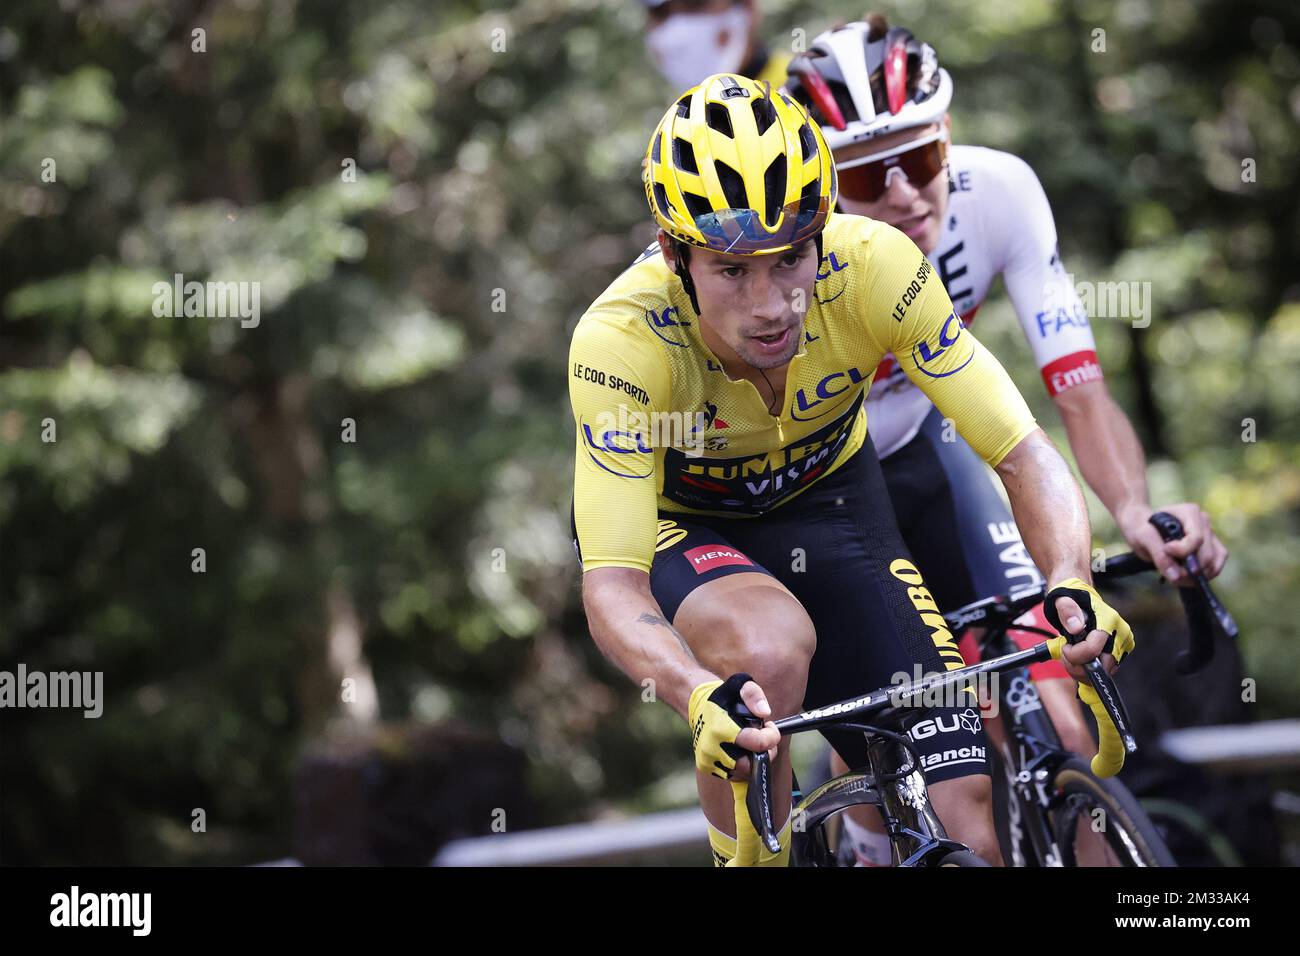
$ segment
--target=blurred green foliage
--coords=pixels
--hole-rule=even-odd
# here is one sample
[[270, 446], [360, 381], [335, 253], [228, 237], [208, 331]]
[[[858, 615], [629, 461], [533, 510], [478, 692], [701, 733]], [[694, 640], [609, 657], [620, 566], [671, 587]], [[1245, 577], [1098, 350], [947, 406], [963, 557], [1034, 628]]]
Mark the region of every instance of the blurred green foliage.
[[[306, 740], [361, 717], [340, 706], [339, 678], [373, 673], [382, 720], [461, 718], [529, 752], [535, 797], [551, 821], [689, 801], [693, 794], [681, 721], [603, 663], [584, 630], [567, 524], [573, 430], [564, 387], [567, 337], [582, 310], [651, 237], [638, 172], [647, 134], [671, 95], [644, 58], [640, 4], [575, 0], [297, 5], [265, 2], [104, 4], [10, 0], [0, 38], [0, 666], [104, 671], [104, 717], [37, 711], [0, 712], [0, 854], [7, 863], [242, 861], [287, 853], [290, 767]], [[881, 6], [935, 44], [956, 81], [955, 139], [1014, 151], [1034, 166], [1054, 204], [1065, 260], [1079, 279], [1151, 281], [1157, 308], [1149, 330], [1096, 323], [1110, 382], [1161, 459], [1151, 469], [1156, 498], [1204, 501], [1235, 552], [1221, 592], [1241, 621], [1248, 673], [1259, 678], [1262, 715], [1295, 714], [1300, 685], [1300, 433], [1295, 370], [1300, 366], [1300, 28], [1291, 2], [912, 0]], [[261, 322], [155, 315], [153, 284], [185, 279], [260, 283]], [[981, 312], [980, 330], [1052, 428], [1058, 424], [1001, 293]], [[764, 2], [773, 47], [791, 47], [861, 6], [800, 2]], [[1098, 541], [1117, 543], [1095, 500]], [[191, 832], [195, 807], [207, 810], [207, 833]]]

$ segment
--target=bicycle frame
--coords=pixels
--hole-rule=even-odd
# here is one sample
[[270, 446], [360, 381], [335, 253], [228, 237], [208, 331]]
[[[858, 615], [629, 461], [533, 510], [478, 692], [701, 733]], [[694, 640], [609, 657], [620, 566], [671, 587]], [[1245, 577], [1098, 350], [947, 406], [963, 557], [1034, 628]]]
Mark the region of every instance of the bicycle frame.
[[[882, 688], [855, 700], [846, 701], [775, 721], [783, 736], [828, 727], [861, 731], [869, 735], [868, 772], [857, 771], [832, 779], [802, 799], [795, 807], [792, 847], [794, 865], [825, 865], [830, 859], [823, 826], [829, 816], [852, 805], [871, 804], [878, 808], [890, 837], [896, 866], [923, 866], [934, 856], [967, 848], [950, 839], [930, 804], [923, 774], [897, 732], [858, 722], [859, 718], [887, 720], [904, 729], [921, 711], [900, 712], [894, 703], [945, 686], [966, 684], [980, 673], [1016, 669], [1051, 657], [1047, 643], [930, 677], [907, 687]], [[755, 756], [750, 787], [767, 785], [766, 754]], [[773, 836], [769, 820], [759, 829], [765, 840]]]
[[[1015, 866], [1036, 865], [1061, 866], [1061, 852], [1054, 834], [1050, 832], [1039, 809], [1051, 805], [1053, 798], [1047, 788], [1058, 766], [1068, 758], [1055, 728], [1045, 710], [1028, 668], [1020, 668], [1005, 673], [998, 683], [998, 713], [1001, 718], [1005, 736], [1000, 757], [1007, 788], [1008, 840], [1010, 851], [1009, 864]], [[989, 632], [981, 643], [981, 654], [1003, 652], [1012, 645], [1003, 626]]]
[[[877, 786], [879, 806], [894, 853], [894, 864], [898, 866], [921, 866], [932, 854], [966, 848], [950, 839], [932, 807], [922, 772], [913, 764], [907, 772], [889, 772], [888, 767], [896, 765], [900, 758], [911, 764], [911, 754], [896, 741], [881, 736], [872, 740], [868, 750], [869, 765], [876, 780], [894, 778], [883, 786]], [[912, 853], [905, 855], [905, 847], [912, 847]]]
[[[830, 816], [851, 806], [874, 804], [880, 813], [891, 841], [896, 866], [923, 866], [933, 854], [965, 849], [963, 845], [949, 839], [931, 805], [923, 776], [903, 747], [889, 738], [876, 737], [869, 747], [870, 772], [851, 772], [826, 782], [797, 803], [794, 819], [800, 822], [795, 835], [804, 834], [803, 839], [792, 839], [792, 857], [795, 866], [829, 866], [831, 854], [826, 839], [824, 825]], [[893, 765], [908, 767], [905, 771], [890, 771]], [[882, 779], [890, 781], [881, 787], [876, 781]], [[865, 732], [874, 729], [863, 726]]]

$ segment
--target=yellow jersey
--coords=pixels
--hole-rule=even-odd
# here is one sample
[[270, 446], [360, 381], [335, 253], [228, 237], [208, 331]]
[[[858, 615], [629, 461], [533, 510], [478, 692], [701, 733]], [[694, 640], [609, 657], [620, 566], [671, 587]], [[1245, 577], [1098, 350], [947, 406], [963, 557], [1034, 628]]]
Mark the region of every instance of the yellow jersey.
[[614, 281], [579, 320], [571, 340], [568, 389], [577, 427], [573, 517], [584, 571], [607, 565], [649, 570], [656, 550], [658, 511], [747, 518], [776, 508], [843, 464], [863, 447], [868, 427], [863, 398], [882, 359], [891, 354], [983, 459], [994, 466], [1037, 426], [1024, 401], [1001, 365], [964, 327], [931, 263], [905, 235], [883, 222], [833, 213], [823, 233], [823, 252], [798, 351], [788, 367], [782, 410], [774, 416], [751, 381], [731, 379], [700, 335], [699, 320], [681, 283], [654, 244]]

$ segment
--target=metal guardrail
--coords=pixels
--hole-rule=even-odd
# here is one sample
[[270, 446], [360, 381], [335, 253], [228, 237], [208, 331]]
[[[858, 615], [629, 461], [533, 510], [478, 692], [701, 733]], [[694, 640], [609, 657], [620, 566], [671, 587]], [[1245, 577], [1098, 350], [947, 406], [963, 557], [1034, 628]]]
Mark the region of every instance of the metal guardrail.
[[1256, 772], [1300, 767], [1300, 720], [1278, 720], [1258, 723], [1181, 729], [1165, 732], [1160, 739], [1160, 744], [1169, 755], [1184, 763], [1204, 766], [1222, 772]]
[[707, 822], [700, 808], [690, 808], [650, 814], [625, 821], [587, 823], [456, 840], [445, 845], [432, 860], [432, 866], [525, 866], [591, 864], [618, 861], [652, 852], [661, 853], [687, 849], [708, 849]]
[[[697, 849], [707, 853], [707, 823], [700, 808], [660, 812], [622, 821], [585, 823], [456, 840], [445, 844], [430, 863], [438, 867], [572, 865], [627, 862], [639, 856]], [[1224, 772], [1258, 772], [1300, 767], [1300, 720], [1282, 720], [1243, 725], [1230, 725], [1174, 730], [1161, 735], [1160, 744], [1174, 759]], [[253, 865], [268, 866], [302, 865], [290, 858]], [[1297, 797], [1289, 794], [1290, 802], [1278, 808], [1295, 813]]]

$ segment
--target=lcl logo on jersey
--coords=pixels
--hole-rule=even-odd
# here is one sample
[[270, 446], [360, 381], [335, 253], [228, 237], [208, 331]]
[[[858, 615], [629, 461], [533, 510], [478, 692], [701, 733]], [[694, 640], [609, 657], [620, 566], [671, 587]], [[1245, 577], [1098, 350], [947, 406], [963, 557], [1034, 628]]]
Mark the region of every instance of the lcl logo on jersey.
[[602, 433], [598, 442], [593, 436], [590, 426], [584, 423], [582, 427], [588, 445], [593, 449], [620, 454], [649, 453], [654, 449], [646, 443], [646, 438], [641, 433], [614, 429], [608, 430]]
[[819, 288], [821, 283], [848, 268], [849, 263], [840, 261], [835, 252], [831, 251], [820, 261], [814, 287], [814, 297], [820, 304], [826, 304], [841, 296], [847, 287], [847, 277], [835, 284], [839, 286], [832, 291], [831, 287]]
[[[819, 269], [816, 278], [817, 281], [822, 281], [828, 278], [835, 273], [839, 272], [848, 267], [848, 262], [842, 263], [838, 260], [835, 252], [831, 251], [819, 264]], [[825, 271], [821, 271], [823, 266], [826, 266]]]
[[866, 377], [857, 367], [842, 371], [833, 372], [823, 378], [811, 389], [812, 397], [809, 396], [809, 390], [802, 388], [796, 391], [791, 414], [795, 420], [804, 421], [812, 420], [827, 414], [838, 406], [838, 402], [817, 410], [815, 414], [806, 414], [802, 416], [797, 412], [809, 413], [847, 391], [854, 385], [864, 382]]
[[606, 464], [596, 453], [604, 455], [631, 455], [639, 453], [650, 454], [654, 449], [648, 442], [647, 437], [638, 432], [615, 429], [603, 431], [598, 439], [594, 436], [590, 425], [582, 422], [581, 429], [590, 459], [600, 468], [621, 477], [640, 478], [649, 477], [653, 472], [653, 463], [645, 474], [625, 470], [632, 465], [618, 465], [618, 459], [610, 459], [610, 464]]
[[928, 341], [922, 341], [914, 347], [912, 354], [915, 367], [925, 375], [936, 378], [947, 377], [963, 369], [974, 357], [973, 349], [961, 364], [945, 372], [931, 371], [927, 366], [934, 367], [934, 363], [959, 342], [964, 326], [961, 319], [955, 311], [949, 315], [940, 331], [937, 348], [932, 349]]
[[678, 307], [670, 306], [660, 311], [650, 308], [646, 309], [645, 319], [649, 327], [660, 339], [669, 344], [680, 347], [690, 347], [680, 329], [689, 326], [689, 322], [681, 319]]

